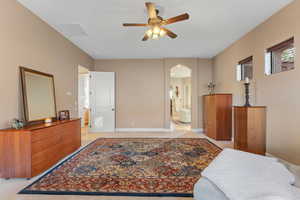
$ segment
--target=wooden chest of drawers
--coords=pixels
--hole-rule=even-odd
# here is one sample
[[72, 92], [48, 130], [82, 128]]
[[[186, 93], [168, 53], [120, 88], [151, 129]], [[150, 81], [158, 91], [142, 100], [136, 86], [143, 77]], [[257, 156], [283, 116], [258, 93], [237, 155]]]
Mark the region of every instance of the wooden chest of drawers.
[[81, 145], [81, 136], [80, 119], [74, 119], [70, 120], [54, 122], [47, 125], [45, 124], [29, 126], [20, 130], [9, 129], [0, 131], [0, 178], [31, 178], [45, 171], [50, 168], [63, 158], [77, 150]]
[[207, 95], [203, 96], [203, 125], [204, 131], [207, 136], [216, 140], [231, 140], [232, 138], [232, 94], [214, 94], [210, 95]]
[[240, 150], [252, 153], [258, 154], [265, 155], [266, 151], [266, 106], [241, 107], [237, 106], [234, 109], [234, 148]]

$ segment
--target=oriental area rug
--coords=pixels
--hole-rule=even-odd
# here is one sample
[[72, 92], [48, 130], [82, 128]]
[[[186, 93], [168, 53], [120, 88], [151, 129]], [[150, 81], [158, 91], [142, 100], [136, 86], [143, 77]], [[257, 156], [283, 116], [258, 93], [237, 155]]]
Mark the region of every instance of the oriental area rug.
[[18, 193], [21, 194], [36, 194], [59, 195], [96, 195], [119, 196], [160, 196], [183, 197], [192, 197], [194, 184], [200, 179], [201, 173], [222, 150], [206, 139], [191, 138], [165, 139], [128, 138], [124, 139], [115, 138], [107, 139], [101, 138], [90, 144], [74, 155], [67, 159], [33, 183]]

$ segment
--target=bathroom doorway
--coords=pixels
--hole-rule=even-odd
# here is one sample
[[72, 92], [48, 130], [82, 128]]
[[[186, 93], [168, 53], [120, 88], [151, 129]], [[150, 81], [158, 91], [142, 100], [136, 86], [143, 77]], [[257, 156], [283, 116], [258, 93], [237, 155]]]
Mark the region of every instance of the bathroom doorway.
[[179, 64], [171, 68], [170, 73], [170, 113], [171, 125], [173, 129], [178, 130], [189, 131], [191, 130], [192, 114], [191, 109], [192, 111], [192, 71], [189, 67]]

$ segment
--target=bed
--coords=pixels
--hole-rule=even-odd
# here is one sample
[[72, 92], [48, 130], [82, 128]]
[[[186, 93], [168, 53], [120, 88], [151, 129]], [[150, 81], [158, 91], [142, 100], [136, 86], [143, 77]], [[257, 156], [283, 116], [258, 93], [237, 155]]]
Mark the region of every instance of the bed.
[[202, 178], [195, 184], [194, 189], [194, 199], [197, 200], [229, 200], [223, 192], [213, 183], [207, 179], [206, 178]]
[[[265, 157], [229, 149], [225, 149], [202, 173], [202, 178], [194, 185], [194, 200], [236, 200], [245, 199], [266, 200], [273, 199], [296, 200], [300, 199], [299, 176], [299, 169], [293, 170], [279, 162], [274, 158]], [[263, 171], [268, 168], [267, 173], [260, 173]], [[252, 198], [256, 196], [257, 198]]]

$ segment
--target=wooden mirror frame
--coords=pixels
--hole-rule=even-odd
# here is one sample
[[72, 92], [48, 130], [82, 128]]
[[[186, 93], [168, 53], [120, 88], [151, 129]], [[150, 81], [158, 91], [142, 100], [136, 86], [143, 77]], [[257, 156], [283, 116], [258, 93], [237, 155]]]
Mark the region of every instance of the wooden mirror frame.
[[34, 120], [30, 121], [29, 118], [28, 103], [27, 98], [26, 85], [25, 76], [25, 72], [28, 72], [44, 76], [49, 77], [52, 79], [53, 86], [54, 104], [55, 111], [55, 115], [56, 116], [52, 117], [53, 122], [57, 120], [57, 113], [56, 100], [55, 91], [54, 76], [51, 74], [49, 74], [31, 69], [20, 66], [21, 83], [22, 87], [23, 105], [24, 111], [24, 115], [26, 123], [30, 124], [39, 123], [44, 123], [45, 119], [47, 119], [48, 118], [37, 119], [39, 120]]

